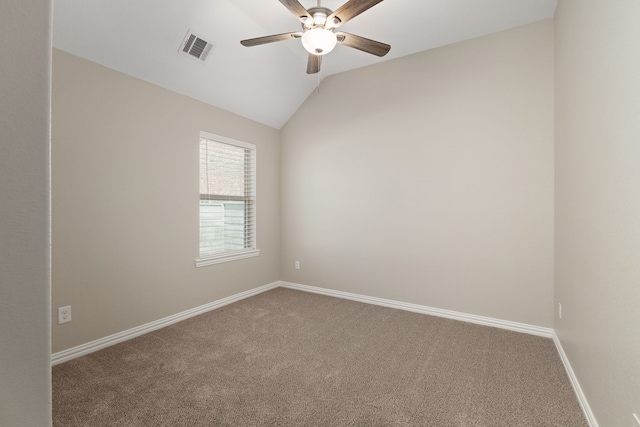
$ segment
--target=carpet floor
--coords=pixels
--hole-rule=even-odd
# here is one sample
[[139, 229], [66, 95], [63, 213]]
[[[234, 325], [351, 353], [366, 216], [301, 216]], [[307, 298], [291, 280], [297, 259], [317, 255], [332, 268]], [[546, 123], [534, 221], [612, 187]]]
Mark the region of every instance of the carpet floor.
[[291, 426], [588, 426], [556, 349], [551, 339], [282, 288], [275, 289], [53, 367], [53, 426], [57, 426]]

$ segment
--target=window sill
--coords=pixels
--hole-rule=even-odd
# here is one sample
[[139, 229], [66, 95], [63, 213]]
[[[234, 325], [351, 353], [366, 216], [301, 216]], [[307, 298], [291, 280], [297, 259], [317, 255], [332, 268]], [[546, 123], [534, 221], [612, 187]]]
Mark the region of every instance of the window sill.
[[257, 256], [261, 253], [259, 249], [252, 249], [250, 250], [246, 250], [213, 255], [208, 257], [197, 259], [195, 261], [195, 267], [201, 267], [232, 261], [253, 257]]

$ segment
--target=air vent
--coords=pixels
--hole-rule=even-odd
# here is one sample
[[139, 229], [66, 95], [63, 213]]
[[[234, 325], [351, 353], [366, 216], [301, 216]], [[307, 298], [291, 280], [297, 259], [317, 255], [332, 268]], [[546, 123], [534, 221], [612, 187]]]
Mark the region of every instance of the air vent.
[[214, 46], [213, 44], [205, 40], [201, 37], [189, 31], [181, 44], [179, 51], [184, 54], [203, 62], [205, 62], [212, 50]]

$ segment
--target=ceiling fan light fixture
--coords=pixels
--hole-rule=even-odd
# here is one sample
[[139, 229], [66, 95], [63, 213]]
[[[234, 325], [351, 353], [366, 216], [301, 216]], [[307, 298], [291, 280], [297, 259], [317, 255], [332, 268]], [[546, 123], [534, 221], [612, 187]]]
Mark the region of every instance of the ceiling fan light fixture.
[[338, 27], [341, 23], [340, 19], [337, 17], [335, 17], [330, 20], [327, 20], [324, 26], [325, 26], [325, 28], [329, 29]]
[[331, 31], [321, 27], [317, 27], [307, 31], [303, 34], [301, 39], [304, 47], [309, 53], [316, 55], [324, 55], [330, 52], [335, 46], [337, 42], [337, 36]]

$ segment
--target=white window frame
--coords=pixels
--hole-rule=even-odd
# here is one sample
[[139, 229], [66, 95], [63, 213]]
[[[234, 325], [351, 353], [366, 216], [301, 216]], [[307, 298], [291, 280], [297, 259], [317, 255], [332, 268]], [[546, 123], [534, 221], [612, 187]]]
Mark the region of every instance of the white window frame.
[[[195, 260], [195, 266], [200, 267], [238, 260], [257, 256], [261, 253], [257, 246], [257, 196], [253, 202], [253, 247], [240, 250], [229, 251], [203, 256], [200, 253], [200, 249], [198, 249], [199, 258]], [[254, 158], [254, 190], [257, 195], [257, 147], [253, 144], [214, 134], [202, 131], [201, 130], [198, 144], [200, 144], [200, 139], [205, 139], [252, 150]], [[198, 241], [200, 241], [200, 225], [198, 228]], [[200, 193], [198, 190], [198, 206], [200, 202]], [[198, 214], [200, 219], [200, 210]]]

